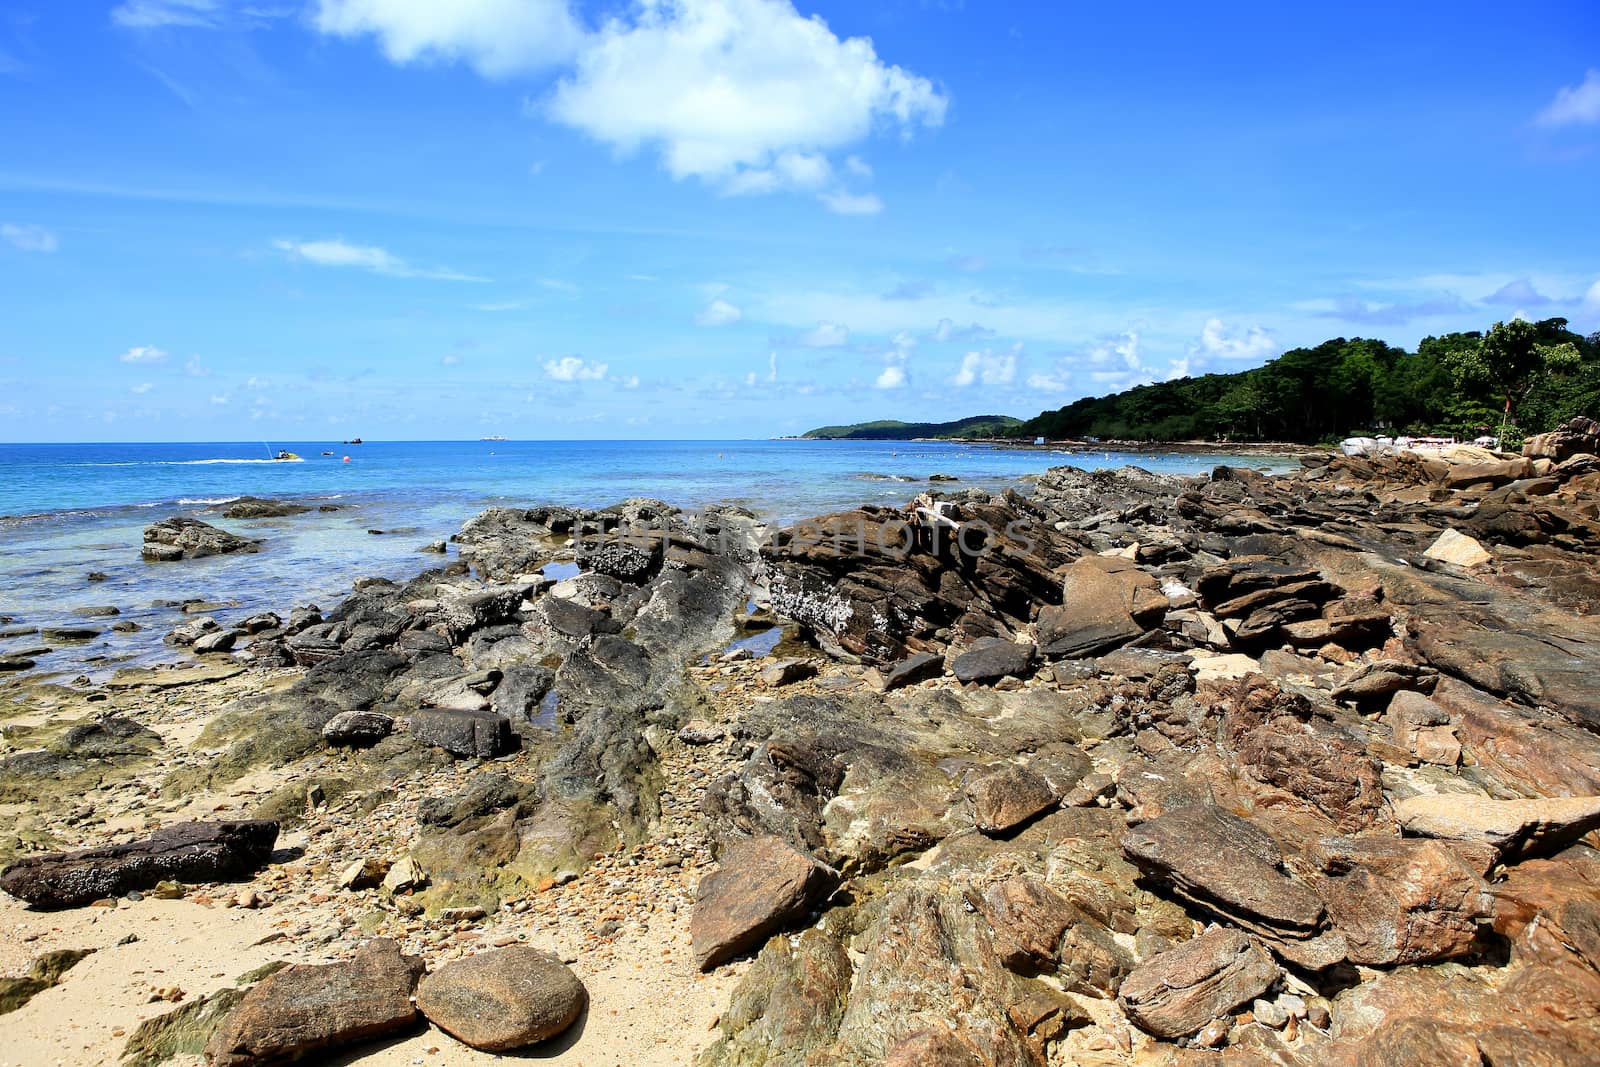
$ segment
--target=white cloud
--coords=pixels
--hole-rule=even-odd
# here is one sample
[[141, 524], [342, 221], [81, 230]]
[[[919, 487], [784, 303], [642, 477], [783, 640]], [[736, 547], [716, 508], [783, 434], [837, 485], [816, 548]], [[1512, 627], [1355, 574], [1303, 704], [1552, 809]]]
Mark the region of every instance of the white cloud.
[[255, 376], [251, 376], [246, 380], [245, 384], [247, 388], [256, 389], [263, 389], [269, 387], [271, 383], [270, 379], [263, 378]]
[[895, 335], [892, 340], [893, 347], [887, 358], [887, 364], [875, 380], [875, 386], [880, 389], [894, 389], [903, 387], [909, 384], [910, 380], [907, 366], [911, 352], [917, 343], [915, 337], [907, 331], [902, 330]]
[[695, 322], [702, 326], [717, 327], [735, 324], [741, 320], [742, 312], [738, 307], [724, 300], [717, 299], [712, 302], [696, 316]]
[[[768, 381], [776, 381], [778, 377], [778, 367], [777, 352], [774, 350], [769, 352], [769, 368], [767, 378]], [[1597, 289], [1600, 289], [1600, 283], [1597, 283]]]
[[820, 348], [839, 347], [849, 343], [849, 330], [845, 326], [830, 322], [819, 322], [816, 327], [801, 336], [798, 342], [805, 347]]
[[892, 364], [885, 368], [875, 380], [876, 387], [880, 389], [892, 389], [904, 387], [908, 382], [907, 371], [902, 365]]
[[1232, 360], [1255, 360], [1264, 359], [1277, 353], [1279, 349], [1277, 342], [1259, 326], [1253, 326], [1241, 335], [1230, 334], [1224, 323], [1219, 318], [1211, 318], [1205, 323], [1199, 343], [1200, 350], [1210, 357]]
[[198, 356], [192, 356], [185, 362], [185, 372], [192, 377], [209, 377], [212, 373], [210, 369], [206, 367]]
[[350, 244], [339, 238], [302, 242], [280, 239], [273, 242], [275, 248], [294, 259], [322, 266], [354, 268], [394, 277], [417, 278], [453, 281], [484, 281], [485, 279], [453, 271], [417, 268], [401, 257], [392, 254], [382, 247]]
[[1064, 378], [1049, 374], [1036, 374], [1028, 376], [1026, 383], [1029, 389], [1048, 392], [1063, 392], [1069, 388], [1069, 384]]
[[647, 146], [658, 148], [664, 166], [675, 179], [695, 177], [721, 187], [737, 184], [743, 171], [767, 172], [745, 181], [778, 185], [797, 174], [782, 158], [793, 153], [806, 160], [801, 177], [816, 179], [819, 154], [868, 138], [876, 125], [911, 129], [942, 124], [948, 100], [926, 79], [880, 60], [869, 38], [839, 39], [819, 17], [803, 18], [788, 0], [643, 0], [632, 21], [614, 17], [579, 51], [574, 72], [559, 83], [547, 107], [551, 117], [625, 153]]
[[871, 166], [857, 155], [849, 155], [845, 161], [845, 168], [851, 175], [865, 179], [871, 179], [873, 175], [873, 170]]
[[622, 388], [631, 389], [636, 389], [640, 387], [641, 379], [637, 374], [629, 376], [621, 381]]
[[209, 399], [210, 404], [217, 406], [226, 406], [230, 401], [230, 397], [224, 394], [212, 394]]
[[1589, 69], [1580, 85], [1560, 88], [1553, 101], [1536, 116], [1535, 123], [1545, 126], [1557, 126], [1600, 122], [1600, 69]]
[[557, 360], [549, 360], [544, 363], [544, 371], [547, 377], [553, 380], [566, 382], [581, 381], [597, 381], [605, 378], [609, 364], [602, 362], [591, 363], [574, 356], [567, 356]]
[[754, 371], [746, 372], [745, 381], [745, 385], [748, 387], [752, 387], [756, 384], [757, 376]]
[[880, 213], [884, 207], [882, 200], [876, 194], [854, 194], [847, 191], [839, 190], [819, 194], [818, 199], [830, 211], [836, 214], [851, 216], [874, 215]]
[[119, 357], [119, 361], [126, 364], [156, 364], [165, 363], [170, 356], [167, 352], [154, 346], [136, 346], [129, 349]]
[[1588, 290], [1584, 299], [1584, 303], [1591, 308], [1600, 309], [1600, 280], [1597, 280]]
[[143, 382], [130, 388], [130, 392], [140, 396], [147, 393], [153, 389], [153, 383], [147, 382]]
[[976, 384], [991, 386], [1009, 386], [1015, 378], [1017, 357], [1021, 347], [1019, 343], [1006, 351], [998, 353], [988, 349], [966, 353], [955, 376], [951, 380], [951, 384], [963, 388]]
[[54, 233], [40, 226], [32, 225], [6, 223], [0, 225], [0, 237], [17, 249], [24, 251], [49, 253], [57, 250], [59, 243]]
[[344, 36], [377, 36], [385, 55], [398, 65], [418, 61], [465, 61], [486, 77], [496, 78], [538, 70], [569, 61], [582, 46], [585, 34], [566, 0], [319, 0], [313, 22], [322, 33]]
[[111, 10], [110, 16], [113, 22], [126, 28], [145, 29], [169, 26], [196, 27], [210, 27], [218, 24], [223, 14], [218, 0], [126, 0]]
[[824, 155], [791, 151], [780, 154], [769, 168], [751, 167], [738, 170], [723, 182], [721, 190], [725, 195], [744, 195], [770, 193], [781, 189], [812, 190], [826, 185], [833, 177], [832, 165]]
[[444, 355], [441, 359], [442, 366], [455, 366], [461, 364], [461, 357], [453, 353]]

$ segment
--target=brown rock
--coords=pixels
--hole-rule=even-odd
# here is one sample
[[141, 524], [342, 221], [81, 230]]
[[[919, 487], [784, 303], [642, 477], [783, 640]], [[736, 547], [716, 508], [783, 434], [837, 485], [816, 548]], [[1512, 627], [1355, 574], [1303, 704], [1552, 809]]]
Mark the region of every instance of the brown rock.
[[973, 806], [975, 824], [982, 833], [992, 836], [1005, 833], [1056, 805], [1059, 799], [1044, 778], [1023, 767], [1009, 766], [975, 778], [967, 784], [966, 793]]
[[776, 836], [735, 840], [722, 852], [719, 869], [701, 880], [689, 928], [695, 957], [702, 970], [709, 970], [728, 959], [754, 948], [775, 932], [803, 918], [830, 888], [833, 880], [829, 870]]
[[208, 1043], [205, 1054], [212, 1067], [242, 1067], [300, 1056], [382, 1036], [412, 1025], [418, 1015], [410, 999], [424, 968], [421, 958], [402, 955], [396, 941], [378, 938], [362, 946], [351, 960], [327, 965], [295, 965], [277, 971], [250, 990]]
[[1428, 962], [1464, 956], [1474, 947], [1479, 923], [1493, 916], [1493, 899], [1483, 877], [1495, 859], [1491, 849], [1425, 841], [1372, 838], [1326, 838], [1314, 848], [1312, 858], [1323, 870], [1315, 888], [1326, 906], [1330, 925], [1344, 940], [1349, 962], [1377, 966]]
[[575, 1022], [588, 1001], [584, 985], [556, 955], [526, 946], [513, 946], [479, 954], [446, 964], [423, 979], [417, 990], [417, 1006], [431, 1023], [473, 1048], [494, 1053], [542, 1042], [564, 1031]]
[[1262, 946], [1236, 930], [1216, 928], [1142, 963], [1122, 983], [1119, 1001], [1133, 1023], [1161, 1038], [1178, 1038], [1197, 1032], [1209, 1022], [1266, 991], [1282, 972]]
[[1181, 897], [1205, 905], [1243, 926], [1299, 937], [1311, 936], [1322, 923], [1324, 907], [1316, 894], [1284, 873], [1280, 848], [1269, 834], [1250, 823], [1207, 803], [1180, 807], [1128, 831], [1122, 841], [1123, 852], [1147, 874], [1171, 887]]

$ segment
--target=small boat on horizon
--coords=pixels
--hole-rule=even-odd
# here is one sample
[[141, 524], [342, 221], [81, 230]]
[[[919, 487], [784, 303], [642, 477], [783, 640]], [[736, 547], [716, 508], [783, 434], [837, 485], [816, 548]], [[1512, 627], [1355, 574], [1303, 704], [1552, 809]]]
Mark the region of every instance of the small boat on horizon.
[[505, 435], [490, 435], [480, 438], [480, 441], [487, 442], [503, 442], [509, 440]]

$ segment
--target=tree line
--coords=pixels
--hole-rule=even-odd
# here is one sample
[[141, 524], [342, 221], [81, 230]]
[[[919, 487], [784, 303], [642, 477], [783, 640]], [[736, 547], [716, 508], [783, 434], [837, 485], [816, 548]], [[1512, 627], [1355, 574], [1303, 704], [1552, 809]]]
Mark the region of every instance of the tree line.
[[1016, 435], [1057, 439], [1097, 438], [1148, 441], [1215, 440], [1280, 440], [1312, 444], [1370, 432], [1468, 437], [1504, 432], [1506, 445], [1550, 428], [1576, 415], [1600, 415], [1600, 331], [1581, 338], [1562, 317], [1530, 322], [1519, 319], [1494, 324], [1488, 332], [1460, 332], [1424, 338], [1413, 353], [1378, 340], [1339, 338], [1286, 352], [1261, 367], [1230, 374], [1211, 374], [1142, 386], [1108, 396], [1083, 399], [1025, 422]]

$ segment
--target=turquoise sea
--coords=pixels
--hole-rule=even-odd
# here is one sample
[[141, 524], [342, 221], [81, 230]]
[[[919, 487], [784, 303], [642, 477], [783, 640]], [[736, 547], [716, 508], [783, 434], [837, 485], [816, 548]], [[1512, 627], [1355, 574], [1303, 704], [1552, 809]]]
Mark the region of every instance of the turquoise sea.
[[[554, 503], [598, 507], [632, 496], [657, 497], [689, 509], [712, 503], [738, 503], [778, 523], [865, 503], [901, 503], [923, 489], [934, 472], [955, 475], [961, 485], [997, 488], [1061, 463], [1098, 468], [1133, 463], [1151, 470], [1193, 473], [1229, 460], [1215, 455], [1075, 454], [935, 442], [691, 441], [635, 442], [293, 442], [203, 444], [0, 444], [0, 620], [0, 629], [135, 621], [141, 628], [35, 657], [41, 670], [100, 674], [125, 663], [182, 658], [160, 640], [183, 615], [154, 602], [199, 599], [236, 603], [213, 613], [222, 622], [315, 601], [331, 607], [361, 575], [409, 576], [439, 561], [417, 550], [429, 542], [445, 539], [485, 506]], [[143, 527], [155, 518], [186, 514], [265, 541], [260, 553], [154, 565], [140, 560]], [[220, 505], [246, 495], [340, 506], [339, 511], [257, 521], [222, 520]], [[0, 638], [0, 654], [37, 647], [38, 637]], [[118, 618], [85, 620], [81, 610], [111, 604], [122, 611]], [[299, 463], [270, 460], [278, 448], [300, 454]], [[91, 571], [108, 575], [105, 581], [88, 582]], [[1237, 463], [1262, 466], [1256, 456]]]

